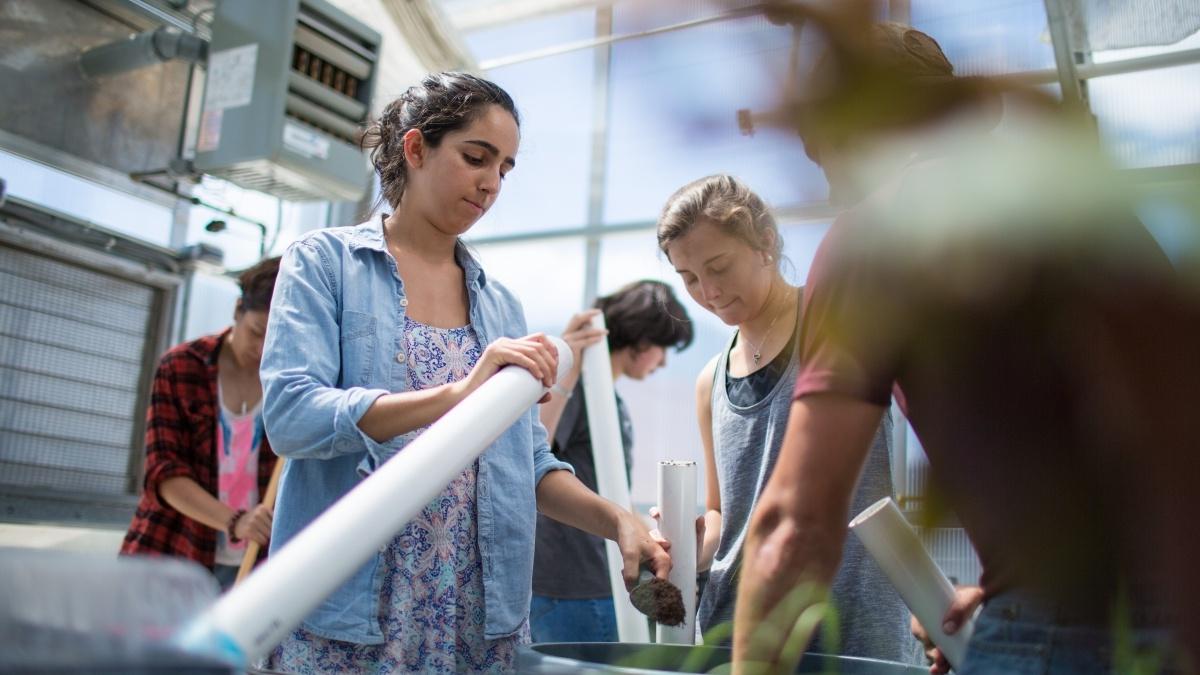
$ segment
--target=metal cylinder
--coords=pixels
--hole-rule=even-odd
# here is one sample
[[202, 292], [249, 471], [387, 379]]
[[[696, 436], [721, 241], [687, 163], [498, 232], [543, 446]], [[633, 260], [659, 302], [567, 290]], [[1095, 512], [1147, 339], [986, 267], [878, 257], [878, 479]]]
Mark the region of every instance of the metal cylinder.
[[154, 30], [132, 35], [125, 39], [94, 47], [80, 54], [79, 67], [84, 77], [89, 79], [128, 72], [179, 58], [193, 62], [200, 62], [206, 60], [208, 43], [199, 37], [183, 33], [171, 27], [163, 26]]

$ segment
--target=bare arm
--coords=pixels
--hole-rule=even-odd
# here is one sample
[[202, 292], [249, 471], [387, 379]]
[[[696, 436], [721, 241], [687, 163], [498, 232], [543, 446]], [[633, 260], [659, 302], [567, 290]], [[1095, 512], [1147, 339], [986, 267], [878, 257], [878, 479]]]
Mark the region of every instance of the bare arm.
[[472, 370], [463, 380], [429, 389], [388, 394], [377, 398], [358, 421], [358, 428], [377, 442], [385, 442], [397, 436], [433, 423], [501, 368], [510, 364], [525, 368], [546, 386], [553, 385], [557, 368], [557, 352], [544, 334], [535, 334], [519, 339], [502, 338], [488, 345]]
[[659, 578], [666, 580], [671, 565], [670, 558], [663, 546], [652, 538], [646, 525], [631, 512], [591, 491], [569, 471], [550, 471], [538, 484], [536, 492], [538, 508], [544, 515], [576, 528], [617, 542], [624, 557], [623, 575], [628, 589], [637, 583], [640, 562], [644, 560]]
[[[562, 336], [563, 340], [571, 347], [574, 359], [572, 369], [557, 382], [558, 386], [569, 393], [573, 390], [579, 379], [581, 372], [583, 350], [605, 337], [608, 332], [591, 327], [591, 319], [601, 311], [594, 309], [578, 313], [571, 318]], [[555, 394], [539, 408], [540, 419], [549, 437], [553, 439], [567, 401], [568, 395]]]
[[[159, 496], [173, 508], [185, 516], [219, 532], [226, 532], [226, 527], [236, 510], [221, 502], [191, 478], [183, 476], [176, 476], [163, 481], [159, 488]], [[259, 505], [240, 517], [234, 527], [235, 533], [239, 539], [250, 539], [262, 545], [269, 541], [272, 519], [272, 509], [263, 505]]]
[[714, 357], [701, 372], [696, 381], [696, 412], [705, 459], [706, 481], [706, 510], [703, 516], [703, 537], [697, 552], [697, 571], [705, 571], [710, 568], [720, 541], [720, 535], [722, 520], [719, 479], [716, 466], [712, 430], [712, 414], [711, 401], [713, 380], [719, 357]]
[[[756, 507], [747, 536], [734, 621], [735, 670], [742, 673], [767, 672], [777, 666], [786, 653], [798, 659], [812, 634], [789, 636], [802, 612], [820, 599], [821, 589], [828, 589], [839, 563], [847, 525], [845, 521], [855, 486], [884, 408], [837, 394], [818, 394], [803, 397], [792, 404], [785, 440], [775, 470]], [[803, 595], [807, 584], [817, 589], [815, 596]]]

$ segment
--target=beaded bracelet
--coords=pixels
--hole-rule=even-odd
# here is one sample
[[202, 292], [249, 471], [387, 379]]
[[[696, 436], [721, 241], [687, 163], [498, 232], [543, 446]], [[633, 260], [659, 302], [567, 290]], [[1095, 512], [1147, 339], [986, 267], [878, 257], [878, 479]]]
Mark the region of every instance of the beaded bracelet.
[[236, 524], [241, 517], [248, 512], [244, 509], [239, 509], [234, 512], [228, 522], [226, 529], [227, 534], [229, 539], [229, 543], [235, 544], [243, 541], [235, 533], [235, 528]]

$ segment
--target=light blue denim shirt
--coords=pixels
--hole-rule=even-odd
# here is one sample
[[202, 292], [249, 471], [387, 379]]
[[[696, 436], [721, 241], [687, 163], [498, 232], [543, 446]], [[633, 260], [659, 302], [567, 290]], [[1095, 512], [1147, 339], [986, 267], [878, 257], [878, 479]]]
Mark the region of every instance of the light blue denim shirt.
[[[354, 226], [313, 231], [291, 245], [283, 257], [274, 293], [261, 367], [266, 429], [274, 451], [288, 459], [278, 493], [271, 543], [273, 553], [377, 467], [415, 438], [415, 431], [378, 444], [359, 429], [356, 423], [379, 396], [409, 388], [403, 330], [407, 301], [400, 271], [385, 244], [381, 219]], [[535, 486], [548, 471], [572, 469], [552, 456], [536, 405], [487, 448], [480, 458], [477, 480], [477, 518], [486, 611], [485, 638], [494, 639], [514, 634], [529, 614], [536, 515]], [[382, 553], [372, 558], [304, 620], [303, 628], [323, 637], [363, 644], [384, 642], [378, 619], [383, 570]], [[527, 333], [522, 307], [513, 294], [494, 280], [488, 280], [477, 262], [459, 242], [455, 257], [465, 272], [471, 326], [484, 346], [499, 337], [521, 337]]]

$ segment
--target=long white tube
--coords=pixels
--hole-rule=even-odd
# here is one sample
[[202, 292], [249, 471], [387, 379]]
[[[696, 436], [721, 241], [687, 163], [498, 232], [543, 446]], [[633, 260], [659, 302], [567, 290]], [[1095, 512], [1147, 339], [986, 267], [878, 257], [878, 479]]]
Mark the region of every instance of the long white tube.
[[912, 527], [891, 498], [884, 498], [866, 509], [850, 522], [849, 527], [861, 541], [953, 668], [958, 669], [963, 663], [974, 626], [973, 618], [968, 619], [956, 634], [947, 636], [942, 629], [943, 617], [953, 601], [955, 592], [951, 583], [929, 555]]
[[[320, 516], [194, 622], [178, 639], [186, 649], [221, 657], [239, 665], [249, 664], [273, 648], [331, 593], [400, 532], [415, 516], [546, 392], [540, 381], [522, 368], [510, 366], [500, 370]], [[572, 352], [559, 338], [551, 338], [558, 351], [558, 374], [561, 378], [572, 367]]]
[[[607, 340], [601, 340], [583, 351], [581, 376], [599, 495], [632, 511], [632, 502], [616, 404], [611, 362]], [[621, 642], [647, 643], [650, 639], [647, 618], [634, 608], [626, 591], [622, 574], [623, 558], [616, 542], [606, 541], [606, 548], [610, 580], [617, 621], [618, 637]], [[606, 326], [602, 313], [592, 319], [592, 326], [603, 330]]]
[[672, 569], [669, 574], [669, 581], [681, 590], [684, 607], [684, 622], [677, 626], [657, 624], [656, 643], [695, 644], [695, 634], [697, 545], [695, 524], [696, 514], [697, 467], [694, 461], [661, 461], [658, 466], [658, 506], [661, 514], [659, 528], [661, 533], [671, 544]]

